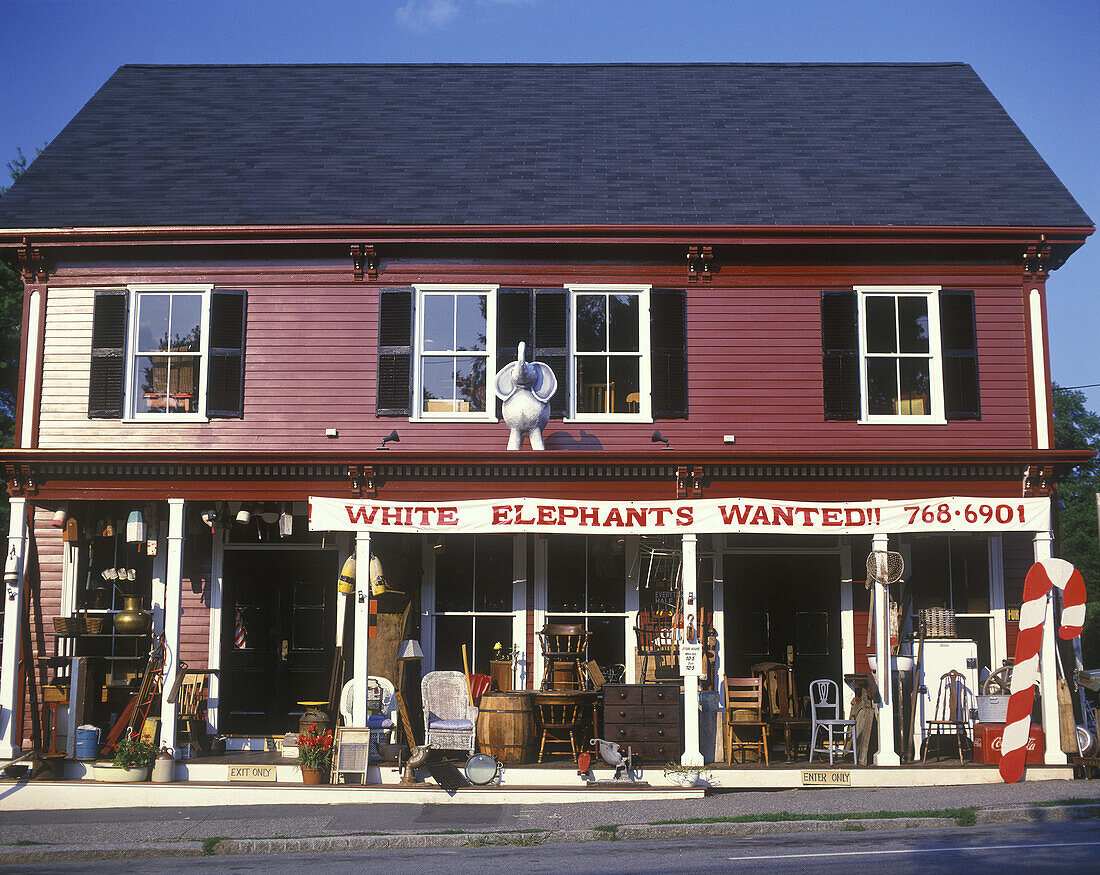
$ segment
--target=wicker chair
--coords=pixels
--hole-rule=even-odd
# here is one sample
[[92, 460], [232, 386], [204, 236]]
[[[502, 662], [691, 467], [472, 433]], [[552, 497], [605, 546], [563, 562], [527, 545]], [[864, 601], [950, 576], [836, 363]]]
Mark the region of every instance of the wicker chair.
[[478, 708], [469, 703], [469, 692], [464, 674], [456, 671], [435, 671], [425, 675], [421, 681], [425, 728], [425, 743], [429, 748], [445, 750], [467, 750], [472, 756], [476, 751], [476, 727]]

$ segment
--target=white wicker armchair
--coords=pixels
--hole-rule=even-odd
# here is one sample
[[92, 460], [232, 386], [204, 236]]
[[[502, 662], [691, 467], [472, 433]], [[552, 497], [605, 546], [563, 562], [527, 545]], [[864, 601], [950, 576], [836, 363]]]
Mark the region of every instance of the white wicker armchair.
[[476, 727], [478, 708], [470, 704], [465, 675], [456, 671], [435, 671], [425, 675], [421, 680], [425, 728], [425, 744], [431, 748], [445, 750], [468, 750], [471, 755], [476, 752]]

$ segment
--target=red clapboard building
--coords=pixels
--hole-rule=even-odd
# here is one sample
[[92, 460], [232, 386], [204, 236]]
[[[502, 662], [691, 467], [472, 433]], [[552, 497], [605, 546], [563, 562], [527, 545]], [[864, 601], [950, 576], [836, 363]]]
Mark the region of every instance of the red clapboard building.
[[[917, 636], [921, 610], [946, 615], [980, 671], [1011, 658], [1024, 572], [1052, 551], [1051, 494], [1058, 474], [1089, 455], [1053, 449], [1045, 281], [1093, 232], [1092, 223], [971, 69], [963, 64], [761, 65], [128, 66], [119, 68], [0, 201], [0, 247], [17, 256], [25, 283], [16, 447], [2, 453], [11, 505], [0, 695], [0, 756], [30, 745], [44, 688], [64, 683], [70, 656], [88, 655], [96, 704], [87, 717], [106, 731], [145, 664], [149, 635], [58, 633], [52, 618], [115, 618], [136, 595], [164, 642], [166, 688], [184, 670], [211, 670], [203, 712], [207, 730], [244, 746], [294, 728], [307, 700], [327, 700], [338, 645], [345, 679], [376, 673], [367, 633], [373, 602], [400, 594], [411, 608], [402, 636], [420, 641], [423, 672], [459, 669], [488, 674], [495, 643], [517, 651], [513, 683], [532, 690], [550, 682], [538, 634], [549, 622], [583, 625], [588, 659], [610, 680], [632, 685], [655, 679], [639, 657], [638, 619], [662, 604], [677, 614], [673, 638], [703, 643], [702, 672], [683, 665], [683, 763], [707, 761], [695, 716], [733, 678], [769, 662], [790, 668], [799, 702], [817, 677], [836, 681], [845, 702], [869, 674], [879, 689], [876, 763], [893, 766], [908, 758], [892, 728], [901, 702], [884, 656]], [[543, 450], [510, 451], [494, 378], [521, 347], [556, 376]], [[899, 553], [906, 569], [897, 584], [866, 583], [872, 551]], [[178, 748], [176, 704], [162, 702], [161, 740]], [[361, 574], [350, 595], [336, 589], [343, 561], [355, 554]], [[1053, 682], [1045, 684], [1044, 724], [1056, 720]], [[351, 703], [356, 723], [367, 709], [362, 685]], [[1066, 763], [1056, 744], [1046, 744], [1046, 764]], [[370, 591], [368, 565], [387, 582]]]

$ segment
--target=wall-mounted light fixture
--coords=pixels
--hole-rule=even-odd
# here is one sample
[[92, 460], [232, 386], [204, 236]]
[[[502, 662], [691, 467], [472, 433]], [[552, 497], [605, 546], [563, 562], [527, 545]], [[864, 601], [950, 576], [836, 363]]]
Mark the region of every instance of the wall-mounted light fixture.
[[651, 442], [656, 443], [660, 442], [664, 444], [666, 449], [671, 449], [670, 440], [662, 435], [659, 430], [654, 430], [651, 437]]
[[388, 443], [397, 443], [401, 441], [397, 430], [393, 429], [389, 434], [382, 438], [381, 444], [377, 449], [385, 449]]

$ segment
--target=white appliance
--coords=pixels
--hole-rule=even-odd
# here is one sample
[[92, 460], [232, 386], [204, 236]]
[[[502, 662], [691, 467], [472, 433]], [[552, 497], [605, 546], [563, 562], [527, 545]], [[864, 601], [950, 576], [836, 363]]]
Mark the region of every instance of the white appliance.
[[[918, 694], [914, 732], [915, 749], [919, 752], [925, 735], [924, 730], [925, 721], [936, 719], [935, 711], [937, 694], [942, 676], [953, 669], [963, 675], [968, 694], [968, 708], [977, 709], [976, 697], [980, 691], [978, 681], [977, 643], [969, 639], [931, 639], [925, 638], [920, 675], [916, 682], [924, 687], [924, 692]], [[914, 653], [920, 648], [918, 642], [913, 642]]]

